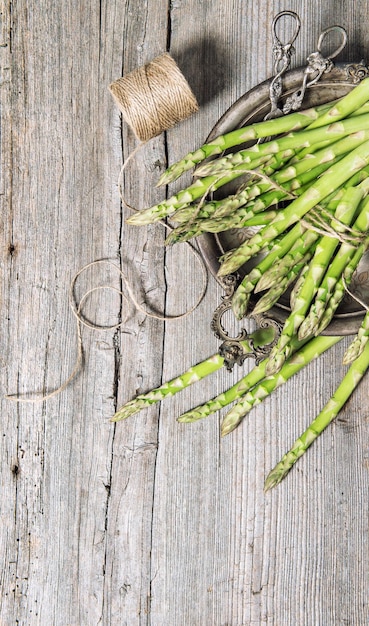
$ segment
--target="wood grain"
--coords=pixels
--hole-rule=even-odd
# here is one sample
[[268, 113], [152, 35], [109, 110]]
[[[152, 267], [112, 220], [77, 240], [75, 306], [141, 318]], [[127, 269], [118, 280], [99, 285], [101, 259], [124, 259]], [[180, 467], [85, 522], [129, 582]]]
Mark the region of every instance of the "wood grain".
[[[199, 265], [186, 246], [164, 250], [164, 227], [135, 228], [124, 223], [131, 211], [121, 202], [117, 182], [121, 165], [137, 144], [133, 134], [121, 119], [108, 90], [109, 83], [168, 49], [188, 80], [200, 104], [199, 112], [141, 148], [124, 172], [124, 196], [130, 204], [140, 209], [163, 197], [154, 184], [163, 168], [203, 141], [217, 120], [240, 95], [271, 75], [273, 68], [270, 27], [273, 16], [287, 6], [280, 2], [233, 0], [134, 0], [90, 2], [1, 1], [0, 55], [1, 131], [0, 231], [2, 332], [0, 336], [1, 412], [1, 496], [0, 552], [2, 556], [0, 608], [0, 624], [32, 626], [224, 626], [363, 626], [368, 623], [369, 439], [368, 382], [365, 378], [338, 418], [275, 491], [262, 494], [265, 475], [326, 402], [342, 377], [341, 359], [347, 340], [338, 345], [262, 403], [230, 437], [219, 440], [219, 414], [191, 426], [175, 422], [180, 413], [228, 387], [241, 373], [223, 371], [116, 426], [108, 421], [119, 404], [179, 373], [218, 350], [218, 343], [210, 331], [210, 320], [223, 292], [210, 276], [206, 297], [193, 314], [180, 320], [164, 322], [144, 315], [111, 289], [92, 294], [83, 310], [88, 319], [103, 326], [122, 322], [120, 329], [96, 331], [83, 327], [84, 362], [82, 370], [64, 392], [45, 402], [15, 403], [2, 397], [7, 393], [48, 393], [65, 381], [75, 365], [77, 328], [67, 300], [73, 274], [93, 260], [107, 258], [118, 267], [99, 265], [84, 272], [77, 283], [76, 297], [101, 284], [124, 290], [118, 269], [123, 270], [141, 303], [169, 315], [182, 312], [195, 302], [199, 291]], [[287, 7], [300, 13], [302, 26], [293, 63], [300, 66], [315, 47], [320, 30], [336, 23], [347, 28], [349, 44], [341, 57], [358, 61], [367, 56], [367, 2], [291, 1]]]

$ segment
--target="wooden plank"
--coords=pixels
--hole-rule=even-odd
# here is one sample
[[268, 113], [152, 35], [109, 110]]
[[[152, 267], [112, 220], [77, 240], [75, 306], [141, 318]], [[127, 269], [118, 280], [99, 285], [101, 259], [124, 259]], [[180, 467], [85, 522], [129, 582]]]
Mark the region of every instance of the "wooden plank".
[[[367, 606], [360, 591], [353, 608], [346, 565], [348, 544], [355, 545], [351, 554], [363, 554], [361, 539], [367, 528], [367, 506], [360, 507], [365, 487], [348, 496], [350, 488], [333, 456], [345, 444], [331, 432], [326, 433], [281, 487], [273, 493], [263, 496], [263, 484], [266, 474], [326, 401], [343, 375], [334, 350], [311, 367], [253, 413], [240, 429], [224, 441], [219, 441], [219, 418], [215, 417], [191, 426], [175, 424], [173, 418], [189, 407], [225, 388], [233, 377], [224, 372], [162, 406], [156, 476], [157, 492], [154, 513], [153, 549], [152, 620], [154, 624], [230, 624], [234, 626], [268, 624], [332, 624], [341, 618], [364, 624], [367, 617]], [[283, 8], [282, 4], [254, 3], [203, 3], [195, 13], [190, 2], [173, 7], [171, 49], [189, 77], [195, 75], [202, 107], [199, 115], [171, 133], [169, 139], [169, 160], [174, 161], [205, 137], [211, 126], [233, 101], [272, 72], [270, 26], [273, 14]], [[174, 355], [188, 353], [188, 337], [195, 338], [190, 347], [193, 362], [204, 356], [204, 332], [211, 343], [209, 328], [201, 324], [201, 317], [210, 320], [215, 303], [220, 301], [219, 289], [211, 282], [206, 302], [198, 312], [172, 333], [166, 332], [164, 371], [166, 380], [179, 372]], [[323, 15], [323, 6], [294, 4], [291, 8], [301, 13], [303, 28], [296, 48], [295, 65], [303, 64], [308, 52], [313, 50], [320, 30], [306, 27], [312, 13], [324, 27], [331, 25], [332, 13]], [[346, 523], [339, 514], [330, 489], [337, 484], [342, 484], [340, 501]], [[182, 261], [190, 286], [196, 279], [187, 266], [184, 252]], [[356, 484], [365, 485], [368, 478], [360, 468], [356, 474]], [[352, 562], [358, 588], [363, 566]], [[178, 25], [182, 23], [189, 24], [192, 41]], [[215, 81], [218, 97], [206, 99]], [[367, 441], [367, 428], [363, 425], [360, 437]], [[353, 444], [356, 456], [366, 449]], [[337, 536], [348, 538], [338, 548]], [[355, 521], [350, 526], [346, 519], [352, 515]], [[193, 335], [199, 325], [204, 331]]]
[[[148, 623], [150, 616], [152, 513], [155, 490], [155, 469], [158, 441], [158, 407], [114, 427], [114, 442], [112, 450], [110, 496], [106, 528], [107, 532], [103, 623], [112, 624], [119, 623], [131, 626]], [[133, 311], [131, 306], [131, 314], [123, 328], [119, 346], [119, 402], [126, 401], [141, 391], [160, 384], [162, 373], [163, 322]], [[112, 78], [117, 78], [148, 62], [165, 51], [167, 36], [167, 6], [165, 2], [150, 1], [137, 3], [125, 3], [124, 10], [118, 10], [114, 20], [110, 21], [108, 30], [123, 34], [122, 44], [115, 50], [116, 63], [120, 59], [121, 66]], [[144, 308], [164, 313], [165, 294], [164, 255], [163, 242], [166, 230], [161, 226], [141, 230], [127, 225], [122, 221], [121, 238], [122, 267]], [[124, 187], [128, 202], [139, 209], [159, 201], [161, 192], [155, 191], [157, 177], [166, 165], [163, 137], [159, 137], [142, 148], [138, 155], [125, 170]], [[115, 134], [122, 142], [123, 159], [127, 159], [137, 143], [128, 125], [119, 123], [116, 112]], [[130, 215], [131, 211], [123, 207], [122, 220]]]
[[[107, 38], [123, 15], [116, 5], [101, 5], [101, 15], [96, 7], [85, 5], [78, 9], [69, 2], [57, 7], [44, 3], [21, 3], [11, 10], [12, 49], [8, 59], [13, 71], [8, 108], [13, 112], [4, 159], [12, 157], [12, 214], [8, 219], [18, 255], [8, 256], [5, 292], [8, 296], [7, 369], [2, 389], [9, 392], [53, 389], [66, 379], [74, 365], [77, 347], [75, 321], [68, 307], [68, 290], [73, 274], [91, 260], [108, 257], [120, 266], [122, 215], [117, 183], [123, 150], [119, 114], [108, 91], [108, 84], [122, 73], [122, 30]], [[131, 353], [142, 355], [142, 363], [151, 362], [144, 352], [159, 354], [162, 341], [157, 325], [138, 317], [132, 322], [132, 309], [127, 307], [131, 318], [125, 323], [122, 334], [115, 332], [95, 333], [84, 329], [85, 370], [64, 393], [43, 405], [3, 404], [3, 412], [7, 417], [2, 485], [6, 494], [3, 512], [9, 528], [8, 564], [4, 571], [4, 605], [0, 622], [11, 623], [18, 618], [20, 623], [86, 624], [98, 623], [109, 604], [104, 600], [104, 575], [110, 564], [107, 554], [107, 515], [111, 486], [114, 427], [106, 421], [115, 412], [120, 360], [124, 368], [122, 374], [129, 395], [136, 393], [136, 371], [130, 367]], [[116, 323], [122, 317], [122, 303], [115, 293], [107, 291], [87, 301], [86, 316], [100, 324]], [[143, 254], [142, 268], [155, 265], [162, 274], [157, 235], [141, 233], [131, 237], [129, 251], [124, 252], [125, 263], [146, 245], [152, 248]], [[125, 62], [125, 71], [144, 60], [143, 48], [136, 48], [139, 34], [143, 44], [147, 7], [143, 5], [139, 21], [135, 8], [127, 7], [129, 28], [125, 29], [137, 57]], [[78, 284], [79, 294], [101, 283], [120, 287], [120, 274], [98, 267], [82, 276]], [[150, 300], [159, 307], [164, 295], [157, 288]], [[125, 156], [135, 143], [125, 135]], [[139, 201], [145, 200], [145, 185], [141, 185]], [[150, 499], [145, 496], [141, 502], [151, 511]], [[133, 554], [138, 573], [144, 569]], [[152, 274], [145, 279], [153, 285], [156, 278]], [[148, 175], [146, 190], [154, 186]], [[150, 45], [148, 54], [154, 53], [155, 43]], [[137, 427], [136, 436], [146, 438]], [[162, 155], [159, 140], [155, 149]], [[15, 463], [20, 467], [14, 479]]]
[[[80, 231], [70, 228], [74, 215], [79, 222], [80, 201], [86, 192], [81, 181], [91, 182], [92, 170], [85, 178], [69, 169], [76, 149], [79, 160], [88, 155], [87, 145], [79, 152], [78, 137], [71, 138], [71, 100], [66, 99], [71, 71], [70, 61], [65, 66], [64, 77], [58, 75], [60, 65], [59, 52], [65, 45], [58, 31], [59, 15], [29, 6], [30, 12], [20, 5], [11, 13], [11, 64], [12, 70], [10, 147], [12, 158], [12, 233], [17, 255], [13, 255], [9, 276], [10, 294], [8, 315], [9, 325], [9, 370], [4, 390], [24, 392], [57, 386], [67, 373], [76, 349], [75, 328], [69, 315], [66, 288], [74, 262], [81, 262], [80, 253], [72, 258], [71, 251], [80, 248]], [[5, 575], [4, 594], [7, 600], [2, 616], [4, 623], [18, 622], [57, 622], [61, 599], [57, 594], [54, 604], [48, 601], [61, 579], [60, 587], [73, 588], [65, 572], [76, 570], [76, 526], [66, 512], [69, 506], [78, 520], [79, 491], [70, 490], [70, 484], [79, 485], [76, 469], [80, 465], [81, 437], [73, 438], [72, 415], [66, 408], [65, 397], [45, 406], [3, 404], [2, 413], [9, 416], [5, 440], [14, 441], [14, 460], [4, 465], [2, 484], [7, 492], [10, 481], [17, 487], [8, 495], [15, 541], [8, 544], [9, 565], [4, 570]], [[77, 589], [69, 593], [70, 606], [63, 607], [64, 616], [71, 623], [75, 622], [72, 615], [77, 606]], [[82, 391], [79, 385], [70, 396], [77, 398]], [[16, 462], [18, 469], [16, 476], [9, 471]], [[82, 113], [82, 124], [88, 123], [88, 115]], [[77, 417], [81, 412], [81, 404], [76, 401]], [[88, 467], [84, 472], [88, 482]]]

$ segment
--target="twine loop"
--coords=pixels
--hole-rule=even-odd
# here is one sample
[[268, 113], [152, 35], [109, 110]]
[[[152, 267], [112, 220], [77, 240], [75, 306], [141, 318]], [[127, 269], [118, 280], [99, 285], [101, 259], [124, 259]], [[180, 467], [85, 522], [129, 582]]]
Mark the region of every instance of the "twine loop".
[[36, 404], [50, 399], [64, 391], [81, 370], [84, 356], [82, 334], [82, 325], [95, 331], [110, 331], [120, 328], [126, 322], [125, 318], [114, 324], [98, 324], [87, 319], [83, 314], [83, 307], [87, 300], [93, 293], [105, 290], [110, 290], [118, 293], [124, 301], [129, 301], [123, 291], [110, 284], [103, 284], [89, 288], [78, 301], [75, 293], [75, 289], [78, 278], [87, 270], [102, 264], [106, 264], [118, 273], [127, 291], [130, 300], [138, 311], [149, 317], [164, 321], [177, 320], [188, 316], [199, 306], [205, 295], [207, 287], [207, 274], [200, 255], [195, 248], [191, 248], [201, 266], [203, 279], [199, 296], [194, 305], [184, 312], [176, 315], [166, 315], [149, 310], [138, 301], [126, 276], [120, 267], [109, 259], [98, 259], [82, 267], [72, 278], [69, 289], [69, 306], [76, 320], [77, 332], [77, 355], [74, 367], [70, 375], [58, 388], [46, 393], [34, 393], [21, 395], [13, 394], [7, 394], [4, 398], [15, 402]]
[[348, 244], [355, 247], [367, 242], [368, 233], [356, 229], [345, 224], [320, 205], [317, 205], [314, 209], [310, 209], [301, 220], [301, 224], [308, 229], [312, 230], [322, 235], [337, 239], [339, 242]]
[[[312, 230], [322, 235], [337, 239], [340, 243], [346, 243], [353, 246], [358, 246], [364, 243], [368, 248], [368, 232], [359, 230], [344, 223], [336, 217], [327, 209], [318, 203], [316, 206], [308, 211], [299, 222], [307, 229]], [[239, 169], [235, 171], [239, 174], [245, 173], [251, 175], [251, 179], [254, 177], [268, 182], [271, 188], [281, 191], [285, 194], [284, 200], [292, 200], [298, 198], [297, 194], [287, 190], [269, 176], [258, 170]], [[223, 171], [220, 177], [225, 175], [227, 171]], [[214, 186], [213, 182], [210, 187]]]

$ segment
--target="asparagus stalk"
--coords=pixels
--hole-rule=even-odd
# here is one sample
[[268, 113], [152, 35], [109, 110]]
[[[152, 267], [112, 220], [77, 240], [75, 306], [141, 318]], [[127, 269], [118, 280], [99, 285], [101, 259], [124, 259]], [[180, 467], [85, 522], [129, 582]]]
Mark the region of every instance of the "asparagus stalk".
[[202, 146], [194, 152], [190, 152], [182, 159], [168, 168], [159, 179], [158, 185], [167, 184], [177, 179], [184, 172], [190, 169], [207, 158], [219, 154], [228, 149], [246, 142], [293, 131], [301, 128], [323, 126], [342, 119], [358, 111], [363, 106], [366, 113], [365, 105], [369, 99], [369, 89], [368, 78], [364, 80], [345, 96], [338, 101], [303, 111], [296, 112], [288, 115], [265, 121], [232, 131]]
[[367, 105], [369, 98], [369, 79], [365, 78], [347, 94], [343, 97], [335, 102], [330, 108], [319, 116], [310, 124], [310, 128], [314, 128], [326, 125], [338, 119], [342, 119], [356, 111], [361, 107]]
[[226, 133], [203, 145], [194, 152], [190, 152], [179, 161], [170, 166], [162, 175], [159, 179], [157, 186], [166, 185], [180, 177], [182, 174], [206, 159], [213, 156], [220, 154], [226, 150], [250, 141], [255, 141], [262, 138], [280, 134], [304, 128], [309, 125], [325, 112], [331, 108], [330, 104], [297, 112], [271, 120], [266, 120]]
[[336, 391], [320, 413], [313, 421], [307, 429], [295, 442], [289, 452], [285, 454], [281, 460], [268, 475], [265, 484], [265, 491], [269, 490], [281, 482], [299, 458], [304, 454], [307, 449], [336, 417], [357, 386], [369, 367], [369, 343], [366, 343], [365, 347], [361, 355], [353, 362]]
[[[322, 237], [318, 243], [314, 256], [311, 262], [299, 295], [295, 300], [294, 306], [284, 325], [282, 332], [276, 345], [271, 352], [269, 362], [267, 368], [267, 373], [270, 374], [277, 372], [281, 367], [286, 358], [289, 356], [291, 338], [297, 334], [300, 340], [309, 337], [305, 329], [300, 333], [300, 327], [304, 322], [306, 314], [316, 293], [317, 288], [321, 282], [328, 264], [338, 244], [338, 240], [328, 235]], [[350, 188], [346, 191], [342, 200], [336, 209], [335, 216], [341, 225], [350, 224], [364, 193], [362, 188]], [[342, 232], [343, 226], [337, 225], [336, 229]]]
[[346, 292], [346, 288], [351, 282], [354, 273], [365, 251], [367, 244], [363, 243], [358, 247], [353, 256], [348, 262], [342, 276], [337, 281], [332, 294], [329, 299], [315, 334], [319, 334], [323, 332], [330, 323]]
[[252, 408], [260, 403], [277, 388], [288, 381], [289, 379], [314, 359], [318, 358], [322, 354], [328, 349], [342, 339], [342, 337], [326, 336], [320, 336], [309, 341], [296, 352], [292, 356], [283, 366], [278, 374], [265, 377], [238, 401], [227, 414], [222, 422], [221, 431], [222, 437], [233, 431]]
[[[239, 381], [226, 391], [216, 396], [212, 399], [186, 412], [176, 419], [183, 423], [192, 423], [204, 418], [239, 399], [261, 381], [265, 376], [265, 369], [268, 359], [264, 359], [256, 366], [251, 370]], [[296, 339], [294, 343], [294, 349], [297, 350], [306, 342], [300, 342]]]
[[369, 310], [367, 310], [360, 327], [354, 339], [349, 346], [346, 351], [343, 358], [343, 364], [350, 364], [361, 355], [369, 339]]
[[[175, 394], [194, 383], [200, 380], [223, 367], [224, 363], [224, 358], [217, 353], [190, 368], [179, 376], [176, 377], [147, 393], [139, 395], [125, 404], [116, 412], [111, 421], [119, 421], [127, 418], [143, 409], [155, 403]], [[259, 329], [249, 335], [248, 339], [240, 342], [243, 348], [246, 353], [251, 353], [252, 349], [250, 339], [254, 345], [262, 345], [271, 343], [275, 335], [275, 330], [271, 327], [267, 328]]]
[[264, 228], [238, 248], [220, 267], [219, 276], [224, 276], [232, 273], [237, 270], [246, 262], [272, 240], [304, 216], [309, 210], [313, 208], [327, 196], [341, 186], [354, 174], [366, 166], [369, 161], [369, 142], [365, 142], [336, 163], [306, 191], [300, 196], [291, 202], [287, 208], [281, 211], [272, 223]]
[[[280, 138], [276, 138], [266, 143], [258, 143], [248, 148], [208, 163], [199, 168], [196, 173], [201, 176], [224, 175], [229, 169], [237, 168], [242, 164], [251, 164], [256, 155], [277, 154], [293, 149], [296, 145], [310, 147], [326, 138], [333, 142], [332, 150], [327, 149], [323, 150], [327, 158], [333, 158], [343, 150], [344, 153], [368, 139], [367, 131], [369, 122], [369, 114], [361, 116], [349, 118], [322, 128], [300, 131]], [[308, 165], [310, 161], [318, 163], [322, 155], [318, 151], [318, 158], [315, 154], [305, 160]], [[349, 140], [338, 146], [336, 139], [350, 135]]]
[[[304, 332], [308, 334], [319, 334], [319, 326], [332, 294], [341, 275], [349, 265], [355, 253], [355, 246], [362, 250], [359, 241], [344, 241], [340, 246], [339, 250], [332, 262], [327, 268], [322, 282], [318, 289], [314, 300], [310, 308], [309, 312], [300, 328], [300, 335]], [[359, 234], [367, 232], [369, 225], [369, 198], [367, 197], [362, 203], [359, 214], [353, 226], [353, 230]], [[364, 186], [363, 184], [363, 193], [367, 194], [369, 191], [368, 186], [368, 178]]]

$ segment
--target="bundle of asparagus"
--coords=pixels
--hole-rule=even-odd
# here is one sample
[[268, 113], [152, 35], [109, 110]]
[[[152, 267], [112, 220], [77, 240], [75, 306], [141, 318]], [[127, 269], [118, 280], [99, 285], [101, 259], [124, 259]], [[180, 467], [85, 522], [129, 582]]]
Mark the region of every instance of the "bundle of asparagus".
[[[205, 144], [167, 169], [157, 184], [168, 184], [193, 167], [197, 165], [195, 182], [165, 201], [135, 214], [127, 220], [131, 224], [144, 225], [169, 217], [177, 223], [166, 243], [185, 241], [206, 232], [217, 232], [258, 225], [260, 229], [236, 249], [226, 253], [220, 261], [219, 276], [231, 275], [262, 252], [264, 256], [245, 276], [234, 293], [231, 306], [237, 319], [269, 310], [292, 284], [290, 312], [280, 335], [269, 356], [226, 392], [179, 417], [180, 422], [196, 421], [236, 401], [222, 423], [222, 435], [230, 433], [254, 406], [308, 363], [342, 338], [322, 335], [331, 321], [368, 246], [369, 231], [369, 79], [365, 79], [340, 100], [235, 130]], [[332, 420], [352, 393], [369, 366], [369, 312], [345, 355], [344, 362], [351, 365], [339, 388], [320, 414], [268, 477], [266, 489], [277, 484], [312, 442]], [[173, 381], [133, 400], [119, 410], [113, 419], [117, 421], [150, 404], [176, 392], [185, 386], [222, 366], [222, 358], [218, 355], [204, 361]], [[236, 192], [223, 198], [208, 200], [208, 194], [239, 178], [243, 181]]]

